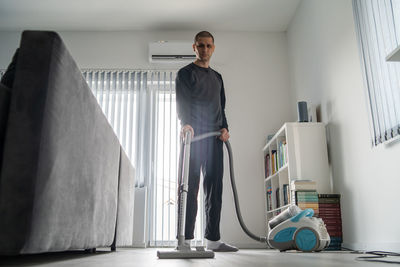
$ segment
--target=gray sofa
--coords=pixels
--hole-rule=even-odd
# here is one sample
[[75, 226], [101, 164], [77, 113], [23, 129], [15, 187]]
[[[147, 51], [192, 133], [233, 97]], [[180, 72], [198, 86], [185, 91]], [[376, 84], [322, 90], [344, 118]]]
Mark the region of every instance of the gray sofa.
[[25, 31], [22, 35], [14, 82], [11, 90], [0, 85], [0, 176], [0, 254], [5, 255], [36, 253], [82, 249], [90, 249], [109, 246], [113, 248], [132, 244], [134, 185], [134, 170], [112, 129], [85, 81], [80, 71], [58, 34], [53, 32], [33, 31]]

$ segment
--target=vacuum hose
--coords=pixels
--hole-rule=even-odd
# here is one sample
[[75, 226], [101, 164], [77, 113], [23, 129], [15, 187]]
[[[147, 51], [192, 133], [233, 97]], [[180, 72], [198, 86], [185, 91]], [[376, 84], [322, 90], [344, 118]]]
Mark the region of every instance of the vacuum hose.
[[[267, 237], [258, 236], [254, 234], [248, 229], [243, 221], [243, 219], [241, 213], [239, 204], [238, 195], [235, 182], [233, 163], [233, 155], [230, 143], [231, 142], [228, 141], [224, 142], [228, 152], [229, 159], [229, 163], [230, 177], [234, 200], [236, 213], [239, 222], [241, 227], [246, 234], [251, 238], [257, 241], [268, 244]], [[206, 138], [209, 137], [216, 136], [220, 136], [221, 132], [217, 131], [215, 132], [211, 132], [207, 133], [197, 136], [192, 139], [192, 143]]]

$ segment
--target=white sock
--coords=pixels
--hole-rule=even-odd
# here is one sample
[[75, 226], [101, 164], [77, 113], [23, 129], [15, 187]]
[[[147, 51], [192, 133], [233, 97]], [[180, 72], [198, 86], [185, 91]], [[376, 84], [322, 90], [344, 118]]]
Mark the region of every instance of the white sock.
[[187, 246], [190, 247], [191, 241], [190, 239], [185, 239], [184, 243], [186, 247]]

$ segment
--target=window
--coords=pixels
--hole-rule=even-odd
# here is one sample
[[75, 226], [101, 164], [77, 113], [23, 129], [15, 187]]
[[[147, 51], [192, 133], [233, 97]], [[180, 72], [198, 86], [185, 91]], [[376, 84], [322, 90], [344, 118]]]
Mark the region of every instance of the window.
[[397, 139], [400, 135], [400, 62], [387, 62], [385, 57], [400, 45], [400, 0], [353, 0], [353, 8], [362, 66], [363, 70], [365, 84], [367, 91], [372, 138], [372, 142], [374, 146], [392, 140]]
[[[175, 71], [129, 71], [107, 70], [84, 70], [83, 74], [130, 159], [136, 170], [136, 187], [148, 187], [148, 206], [149, 224], [147, 236], [150, 246], [175, 246], [176, 235], [177, 195], [178, 162], [179, 158], [179, 136], [180, 127], [176, 112], [175, 81]], [[203, 205], [199, 205], [198, 218], [196, 228], [196, 242], [202, 242], [203, 230]], [[202, 193], [200, 193], [200, 201], [202, 201]]]

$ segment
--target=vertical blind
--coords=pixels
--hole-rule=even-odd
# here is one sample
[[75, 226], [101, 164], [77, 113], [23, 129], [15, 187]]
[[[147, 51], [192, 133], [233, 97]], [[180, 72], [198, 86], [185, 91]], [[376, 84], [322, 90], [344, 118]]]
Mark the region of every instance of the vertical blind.
[[[146, 74], [141, 72], [118, 71], [96, 70], [84, 70], [83, 75], [102, 109], [129, 158], [135, 167], [138, 167], [136, 163], [137, 159], [136, 153], [138, 145], [137, 132], [138, 114], [139, 116], [138, 103], [138, 92], [141, 91], [143, 86], [142, 81]], [[140, 179], [135, 182], [143, 186], [144, 181]]]
[[385, 142], [399, 136], [400, 132], [400, 62], [386, 62], [386, 56], [399, 46], [400, 30], [400, 0], [353, 0], [353, 10], [364, 78], [365, 85], [367, 90], [368, 101], [371, 125], [371, 130], [373, 138], [372, 142], [374, 146]]
[[[174, 246], [176, 237], [177, 193], [178, 164], [180, 144], [179, 146], [179, 134], [180, 127], [176, 113], [175, 76], [175, 71], [128, 71], [106, 70], [84, 70], [83, 74], [92, 90], [121, 143], [136, 169], [136, 187], [142, 187], [146, 186], [149, 190], [148, 199], [148, 241], [150, 246]], [[202, 242], [203, 230], [203, 209], [199, 207], [199, 212], [195, 242]], [[204, 194], [200, 192], [200, 202]]]

